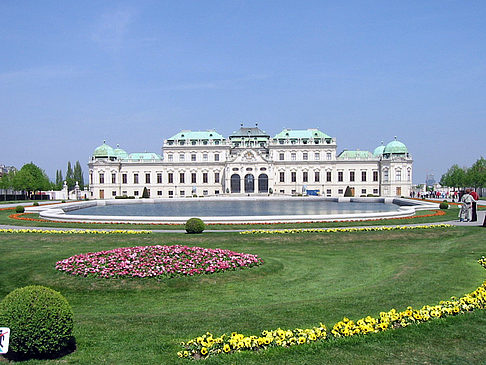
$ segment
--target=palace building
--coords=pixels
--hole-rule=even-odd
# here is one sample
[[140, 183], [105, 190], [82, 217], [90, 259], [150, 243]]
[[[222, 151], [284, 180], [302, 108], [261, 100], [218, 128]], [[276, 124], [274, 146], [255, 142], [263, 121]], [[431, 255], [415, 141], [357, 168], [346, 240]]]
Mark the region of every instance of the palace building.
[[257, 126], [244, 128], [242, 124], [240, 129], [226, 138], [214, 130], [202, 131], [184, 130], [164, 141], [161, 153], [128, 153], [119, 147], [113, 148], [105, 143], [96, 148], [89, 162], [89, 180], [90, 194], [93, 199], [106, 199], [124, 196], [142, 197], [145, 187], [150, 198], [159, 198], [226, 195], [316, 195], [331, 197], [344, 196], [346, 190], [356, 197], [370, 195], [390, 197], [410, 195], [412, 183], [412, 158], [404, 144], [396, 139], [385, 145], [380, 145], [372, 152], [360, 150], [345, 150], [338, 154], [336, 140], [317, 129], [294, 130], [286, 129], [272, 137]]

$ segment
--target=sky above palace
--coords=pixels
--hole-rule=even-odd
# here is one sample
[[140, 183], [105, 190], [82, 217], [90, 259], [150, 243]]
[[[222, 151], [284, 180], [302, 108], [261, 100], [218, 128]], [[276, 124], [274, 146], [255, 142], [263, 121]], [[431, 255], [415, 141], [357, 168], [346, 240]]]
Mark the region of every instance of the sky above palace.
[[470, 166], [481, 156], [486, 156], [486, 1], [191, 1], [23, 1], [5, 0], [0, 2], [0, 50], [0, 164], [20, 166], [31, 161], [43, 168], [52, 179], [57, 169], [66, 170], [67, 161], [80, 161], [85, 172], [90, 155], [104, 140], [115, 148], [117, 144], [129, 152], [160, 152], [163, 141], [183, 129], [198, 130], [215, 129], [226, 137], [243, 124], [250, 127], [256, 124], [272, 136], [286, 128], [298, 129], [317, 128], [336, 138], [339, 152], [345, 149], [372, 150], [383, 142], [387, 143], [395, 137], [406, 144], [414, 159], [414, 184], [423, 182], [427, 173], [433, 173], [437, 180], [451, 165]]

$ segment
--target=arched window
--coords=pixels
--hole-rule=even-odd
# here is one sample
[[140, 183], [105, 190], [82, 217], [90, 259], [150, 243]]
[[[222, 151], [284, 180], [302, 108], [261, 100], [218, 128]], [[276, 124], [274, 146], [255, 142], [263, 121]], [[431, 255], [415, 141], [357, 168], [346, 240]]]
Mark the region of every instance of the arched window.
[[246, 175], [245, 176], [244, 182], [245, 184], [245, 193], [253, 193], [255, 189], [255, 181], [253, 174], [248, 174]]
[[267, 193], [268, 191], [268, 176], [265, 174], [260, 174], [258, 178], [258, 192], [261, 193]]
[[240, 176], [237, 174], [233, 174], [231, 177], [231, 193], [240, 193], [241, 191], [240, 180]]

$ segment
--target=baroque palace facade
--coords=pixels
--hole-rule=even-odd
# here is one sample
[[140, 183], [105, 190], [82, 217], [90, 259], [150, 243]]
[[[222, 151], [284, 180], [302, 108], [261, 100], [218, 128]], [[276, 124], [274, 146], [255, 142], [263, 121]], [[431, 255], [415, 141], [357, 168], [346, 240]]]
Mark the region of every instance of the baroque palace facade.
[[229, 195], [255, 195], [262, 194], [289, 195], [304, 194], [332, 197], [344, 196], [347, 187], [354, 196], [372, 195], [389, 197], [410, 195], [412, 183], [412, 158], [404, 144], [395, 139], [387, 144], [377, 147], [373, 152], [358, 150], [353, 151], [345, 150], [338, 155], [336, 140], [317, 129], [296, 130], [284, 129], [273, 138], [256, 126], [250, 128], [242, 126], [227, 138], [214, 131], [182, 131], [163, 142], [162, 155], [155, 153], [128, 153], [119, 147], [113, 148], [105, 143], [95, 149], [89, 163], [90, 196], [94, 199], [107, 199], [122, 196], [142, 197], [144, 187], [151, 198]]

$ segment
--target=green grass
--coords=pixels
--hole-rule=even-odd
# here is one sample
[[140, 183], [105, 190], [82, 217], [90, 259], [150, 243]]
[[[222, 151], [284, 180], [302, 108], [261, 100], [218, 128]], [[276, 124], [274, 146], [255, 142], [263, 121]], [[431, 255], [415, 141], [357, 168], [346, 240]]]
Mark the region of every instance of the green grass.
[[[399, 219], [390, 219], [348, 222], [304, 223], [266, 224], [241, 224], [207, 225], [205, 229], [214, 230], [269, 229], [294, 228], [329, 227], [357, 226], [405, 224], [413, 224], [448, 221], [457, 219], [457, 215], [458, 211], [456, 206], [451, 206], [451, 208], [445, 211], [447, 215], [421, 218]], [[0, 224], [9, 225], [14, 225], [30, 227], [55, 227], [78, 228], [105, 228], [128, 229], [149, 229], [172, 230], [185, 230], [184, 225], [161, 225], [127, 224], [99, 224], [67, 223], [45, 222], [27, 221], [8, 218], [9, 215], [16, 213], [12, 210], [7, 211], [0, 211]], [[417, 215], [433, 214], [435, 211], [418, 211]], [[31, 218], [39, 218], [38, 213], [27, 216]]]
[[[150, 364], [191, 363], [176, 357], [180, 342], [210, 331], [217, 335], [226, 332], [237, 331], [247, 334], [257, 334], [263, 329], [307, 327], [324, 323], [329, 327], [344, 316], [355, 319], [368, 315], [377, 315], [380, 311], [434, 303], [472, 291], [485, 280], [486, 272], [476, 261], [485, 251], [486, 230], [479, 227], [450, 229], [420, 231], [364, 232], [329, 234], [306, 234], [282, 236], [243, 236], [231, 233], [208, 233], [200, 235], [168, 234], [154, 234], [146, 236], [58, 236], [31, 234], [0, 234], [0, 298], [17, 287], [33, 284], [45, 285], [61, 292], [72, 305], [75, 316], [75, 333], [78, 350], [57, 361], [64, 363]], [[245, 364], [400, 363], [478, 363], [486, 356], [486, 310], [376, 335], [282, 349], [219, 356], [209, 359], [203, 364]], [[108, 280], [74, 277], [55, 271], [54, 266], [56, 261], [78, 253], [122, 247], [154, 244], [179, 244], [226, 249], [257, 254], [266, 260], [264, 265], [251, 269], [197, 277], [156, 280]], [[25, 364], [57, 362], [32, 360]]]
[[5, 204], [11, 204], [22, 203], [26, 203], [38, 201], [39, 203], [39, 200], [15, 200], [11, 201], [0, 201], [0, 205]]

